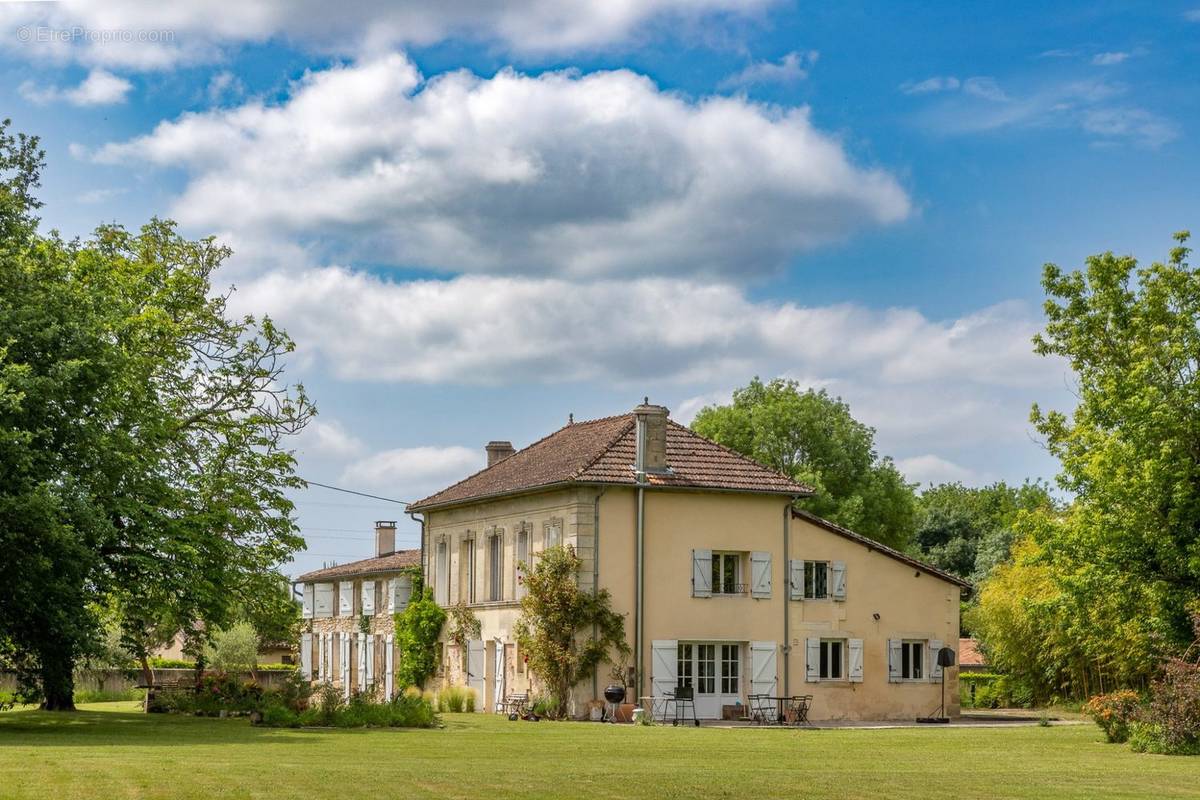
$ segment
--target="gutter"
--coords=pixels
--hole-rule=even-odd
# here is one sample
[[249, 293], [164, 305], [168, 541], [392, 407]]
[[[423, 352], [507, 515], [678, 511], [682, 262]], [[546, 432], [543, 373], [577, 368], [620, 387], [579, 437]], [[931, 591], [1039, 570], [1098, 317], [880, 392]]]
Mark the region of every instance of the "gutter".
[[783, 696], [790, 696], [790, 664], [791, 646], [790, 623], [791, 592], [790, 543], [790, 524], [794, 504], [799, 496], [792, 497], [784, 508], [783, 531], [783, 561], [782, 565], [785, 578], [783, 582], [783, 599], [784, 603], [782, 653], [783, 659], [782, 679]]
[[[600, 500], [608, 487], [602, 487], [594, 499], [593, 536], [593, 597], [597, 597], [599, 590], [599, 551], [600, 529]], [[599, 699], [598, 672], [598, 663], [593, 669], [592, 679], [593, 699]], [[598, 625], [593, 623], [592, 637], [594, 642], [598, 636]]]
[[644, 694], [644, 648], [643, 644], [644, 630], [644, 551], [645, 515], [645, 488], [644, 473], [639, 473], [639, 480], [637, 488], [636, 515], [635, 588], [635, 661], [637, 668], [635, 679], [636, 697], [641, 698]]
[[423, 515], [418, 520], [418, 512], [406, 511], [407, 516], [414, 521], [420, 523], [420, 563], [422, 587], [422, 593], [427, 583], [427, 558], [425, 528], [425, 520]]

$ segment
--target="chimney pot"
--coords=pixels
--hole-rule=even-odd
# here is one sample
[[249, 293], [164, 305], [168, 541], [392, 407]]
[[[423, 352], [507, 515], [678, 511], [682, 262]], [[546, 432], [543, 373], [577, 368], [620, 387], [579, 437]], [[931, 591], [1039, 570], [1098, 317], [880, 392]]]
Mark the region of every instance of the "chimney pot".
[[376, 557], [379, 557], [392, 554], [396, 550], [395, 545], [396, 525], [396, 521], [376, 521], [375, 525]]
[[487, 455], [487, 466], [490, 467], [515, 453], [515, 449], [510, 441], [498, 440], [494, 440], [487, 443], [485, 448]]

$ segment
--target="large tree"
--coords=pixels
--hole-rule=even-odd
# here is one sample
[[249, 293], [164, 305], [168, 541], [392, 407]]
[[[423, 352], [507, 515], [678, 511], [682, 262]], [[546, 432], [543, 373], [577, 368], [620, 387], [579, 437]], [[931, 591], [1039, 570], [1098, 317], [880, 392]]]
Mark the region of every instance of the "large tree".
[[756, 377], [745, 387], [734, 391], [731, 404], [707, 406], [699, 412], [692, 425], [695, 431], [815, 488], [817, 494], [800, 502], [808, 510], [889, 545], [904, 546], [913, 530], [915, 506], [913, 487], [905, 481], [890, 458], [877, 455], [873, 429], [854, 419], [847, 404], [823, 390], [804, 389], [795, 381], [775, 379], [766, 384]]
[[96, 600], [115, 594], [124, 610], [146, 609], [145, 626], [157, 625], [165, 615], [215, 626], [227, 623], [237, 603], [250, 597], [262, 578], [302, 544], [284, 491], [302, 486], [285, 441], [315, 414], [301, 387], [286, 384], [282, 362], [294, 345], [269, 319], [231, 318], [226, 310], [227, 294], [211, 292], [211, 277], [230, 252], [210, 239], [190, 241], [179, 236], [171, 222], [155, 220], [136, 233], [108, 225], [83, 242], [39, 233], [35, 190], [43, 160], [36, 139], [10, 135], [7, 122], [0, 126], [0, 554], [0, 638], [8, 650], [23, 654], [49, 709], [72, 708], [72, 665], [96, 642]]

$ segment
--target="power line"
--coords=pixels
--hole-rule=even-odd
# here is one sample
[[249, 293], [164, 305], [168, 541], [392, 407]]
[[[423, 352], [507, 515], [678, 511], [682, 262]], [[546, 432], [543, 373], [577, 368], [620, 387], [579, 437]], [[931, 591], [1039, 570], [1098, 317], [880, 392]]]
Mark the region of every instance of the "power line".
[[388, 502], [408, 506], [409, 502], [362, 492], [343, 488], [308, 480], [301, 478], [307, 484], [331, 490]]

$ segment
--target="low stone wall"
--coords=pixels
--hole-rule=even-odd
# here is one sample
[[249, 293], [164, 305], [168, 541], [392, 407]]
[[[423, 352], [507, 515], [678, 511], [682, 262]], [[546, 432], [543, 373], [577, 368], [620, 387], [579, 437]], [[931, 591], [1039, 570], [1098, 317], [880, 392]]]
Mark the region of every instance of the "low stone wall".
[[[141, 681], [141, 673], [137, 670], [125, 671], [110, 670], [106, 671], [85, 671], [75, 674], [76, 690], [120, 692], [136, 687]], [[194, 669], [163, 668], [154, 670], [156, 680], [166, 682], [189, 681], [194, 680], [195, 673]], [[283, 670], [258, 670], [257, 675], [257, 683], [265, 688], [274, 688], [280, 686], [292, 672]], [[13, 691], [18, 687], [16, 673], [0, 671], [0, 691]], [[245, 672], [240, 676], [247, 681], [252, 679], [251, 673]]]

